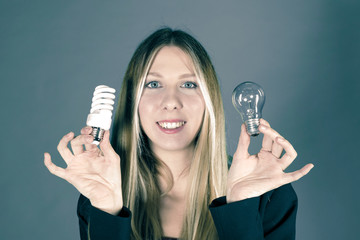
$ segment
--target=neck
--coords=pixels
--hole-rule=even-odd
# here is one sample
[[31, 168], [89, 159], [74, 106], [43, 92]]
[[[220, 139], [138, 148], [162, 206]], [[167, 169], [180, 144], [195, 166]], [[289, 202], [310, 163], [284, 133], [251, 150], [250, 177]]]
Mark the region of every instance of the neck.
[[[174, 194], [174, 192], [177, 196], [180, 192], [184, 192], [187, 185], [188, 174], [192, 160], [194, 152], [194, 146], [185, 149], [174, 151], [169, 151], [164, 149], [156, 148], [152, 148], [152, 150], [157, 157], [166, 164], [170, 171], [172, 175], [173, 179], [173, 186], [168, 194]], [[159, 181], [162, 191], [164, 191], [168, 188], [169, 180], [159, 176]]]
[[194, 148], [189, 148], [189, 149], [174, 151], [169, 151], [161, 149], [154, 149], [154, 151], [155, 155], [166, 164], [169, 168], [173, 176], [175, 182], [181, 178], [187, 175], [187, 173], [190, 167], [194, 152]]

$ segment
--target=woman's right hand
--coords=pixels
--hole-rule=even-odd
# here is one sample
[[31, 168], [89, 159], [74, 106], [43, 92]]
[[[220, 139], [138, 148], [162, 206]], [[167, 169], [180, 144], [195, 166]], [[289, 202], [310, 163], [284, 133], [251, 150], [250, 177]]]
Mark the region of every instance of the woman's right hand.
[[[51, 157], [49, 153], [44, 153], [44, 161], [45, 165], [51, 173], [69, 182], [82, 194], [90, 200], [92, 206], [109, 213], [115, 215], [120, 211], [123, 205], [121, 182], [120, 158], [111, 145], [109, 139], [109, 131], [106, 131], [103, 139], [100, 143], [100, 150], [96, 145], [92, 144], [93, 138], [90, 134], [92, 130], [91, 127], [84, 127], [81, 131], [81, 135], [74, 138], [74, 134], [71, 132], [63, 137], [59, 143], [57, 148], [68, 167], [64, 169], [57, 166], [51, 161]], [[72, 152], [67, 146], [70, 140]]]

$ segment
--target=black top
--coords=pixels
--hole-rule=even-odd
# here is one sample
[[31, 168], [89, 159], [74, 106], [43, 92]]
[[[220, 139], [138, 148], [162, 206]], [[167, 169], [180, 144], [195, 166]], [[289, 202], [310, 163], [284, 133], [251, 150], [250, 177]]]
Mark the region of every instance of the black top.
[[[277, 189], [267, 192], [261, 196], [226, 204], [226, 197], [221, 197], [214, 200], [209, 207], [218, 233], [219, 239], [254, 240], [290, 240], [295, 239], [295, 224], [297, 208], [297, 196], [291, 185], [287, 184]], [[130, 239], [131, 227], [131, 211], [124, 206], [117, 217], [93, 207], [88, 199], [80, 194], [77, 211], [79, 219], [80, 232], [81, 240], [87, 240], [90, 233], [91, 240], [118, 239]]]

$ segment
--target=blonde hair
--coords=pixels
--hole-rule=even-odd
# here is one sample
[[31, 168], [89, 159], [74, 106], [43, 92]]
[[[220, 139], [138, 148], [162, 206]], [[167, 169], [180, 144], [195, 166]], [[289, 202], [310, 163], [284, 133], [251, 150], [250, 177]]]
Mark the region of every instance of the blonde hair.
[[160, 49], [165, 46], [176, 46], [189, 55], [193, 62], [195, 74], [198, 80], [200, 89], [204, 98], [205, 108], [203, 123], [196, 140], [195, 152], [189, 171], [189, 177], [192, 181], [188, 187], [189, 192], [186, 205], [186, 212], [183, 220], [182, 239], [217, 239], [217, 233], [208, 207], [213, 199], [225, 194], [227, 174], [227, 162], [223, 106], [218, 82], [215, 71], [208, 55], [200, 43], [188, 34], [180, 30], [173, 30], [169, 28], [164, 28], [156, 31], [143, 41], [136, 50], [128, 66], [123, 82], [114, 122], [112, 138], [112, 145], [121, 158], [122, 186], [124, 205], [132, 211], [131, 225], [132, 229], [132, 239], [161, 239], [162, 231], [160, 220], [159, 209], [160, 198], [166, 193], [160, 191], [158, 176], [161, 175], [168, 183], [167, 192], [172, 188], [173, 181], [171, 173], [166, 164], [154, 156], [150, 149], [146, 134], [142, 131], [138, 114], [138, 108], [146, 76], [153, 60]]

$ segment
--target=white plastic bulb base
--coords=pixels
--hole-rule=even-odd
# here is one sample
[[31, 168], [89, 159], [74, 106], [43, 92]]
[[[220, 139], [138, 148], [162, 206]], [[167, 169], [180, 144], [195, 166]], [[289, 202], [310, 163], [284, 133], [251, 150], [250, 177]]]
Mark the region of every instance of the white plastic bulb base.
[[93, 113], [95, 114], [89, 114], [87, 120], [87, 126], [88, 126], [92, 127], [92, 131], [90, 135], [92, 135], [94, 138], [92, 144], [100, 145], [99, 144], [103, 138], [105, 131], [110, 129], [111, 121], [111, 115], [109, 116], [106, 114], [99, 114]]

